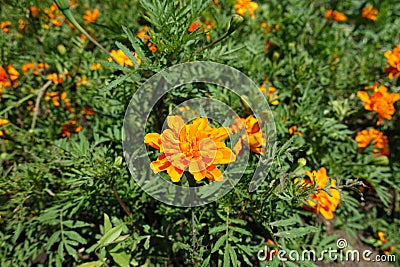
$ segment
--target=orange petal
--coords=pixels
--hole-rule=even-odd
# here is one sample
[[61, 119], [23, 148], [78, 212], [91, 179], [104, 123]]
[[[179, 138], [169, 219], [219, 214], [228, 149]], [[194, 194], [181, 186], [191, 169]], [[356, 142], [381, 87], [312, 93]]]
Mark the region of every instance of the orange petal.
[[210, 165], [212, 166], [207, 167], [207, 172], [206, 177], [211, 180], [214, 181], [221, 181], [223, 180], [223, 176], [221, 172], [215, 165]]
[[148, 133], [150, 134], [146, 134], [146, 136], [144, 138], [144, 143], [152, 147], [158, 149], [156, 150], [160, 150], [161, 144], [161, 138], [160, 134], [156, 133]]

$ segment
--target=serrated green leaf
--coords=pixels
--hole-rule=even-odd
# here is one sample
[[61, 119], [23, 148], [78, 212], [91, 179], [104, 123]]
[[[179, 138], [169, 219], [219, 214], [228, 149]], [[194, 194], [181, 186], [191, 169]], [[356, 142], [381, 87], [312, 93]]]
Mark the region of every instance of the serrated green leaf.
[[82, 244], [86, 244], [87, 241], [79, 234], [77, 232], [73, 231], [65, 231], [63, 232], [65, 236], [66, 236], [72, 240], [74, 240]]

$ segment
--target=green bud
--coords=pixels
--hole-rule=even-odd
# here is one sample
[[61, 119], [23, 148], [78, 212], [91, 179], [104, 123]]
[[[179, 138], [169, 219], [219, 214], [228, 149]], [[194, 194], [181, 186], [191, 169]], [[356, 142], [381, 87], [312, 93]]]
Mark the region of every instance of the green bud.
[[114, 166], [118, 166], [117, 167], [121, 165], [122, 164], [122, 160], [123, 160], [121, 156], [119, 156], [115, 158]]
[[2, 160], [6, 160], [8, 158], [8, 154], [4, 152], [2, 154], [1, 152], [0, 159]]
[[69, 9], [70, 5], [69, 0], [54, 0], [58, 7], [61, 11], [68, 9]]
[[60, 43], [57, 47], [58, 52], [62, 55], [65, 55], [67, 51], [66, 50], [65, 46], [61, 44]]
[[243, 23], [244, 19], [241, 15], [235, 14], [233, 14], [229, 23], [228, 22], [228, 27], [227, 34], [231, 34], [232, 33], [237, 29], [239, 28], [242, 23]]
[[276, 50], [273, 54], [272, 61], [275, 62], [279, 59], [280, 55]]
[[375, 165], [387, 165], [389, 164], [389, 160], [387, 156], [377, 156], [373, 158], [373, 161]]
[[288, 42], [288, 48], [290, 51], [294, 51], [295, 47], [295, 43], [294, 42], [290, 42], [289, 44]]
[[301, 158], [297, 160], [299, 161], [298, 162], [299, 166], [304, 167], [302, 166], [306, 166], [307, 161], [305, 160], [307, 159]]

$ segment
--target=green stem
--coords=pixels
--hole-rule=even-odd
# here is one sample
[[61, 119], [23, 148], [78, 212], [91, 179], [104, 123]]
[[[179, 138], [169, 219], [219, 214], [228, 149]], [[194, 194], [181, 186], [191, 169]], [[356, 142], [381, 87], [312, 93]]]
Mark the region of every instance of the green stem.
[[55, 0], [55, 2], [59, 8], [60, 10], [64, 15], [74, 26], [77, 29], [81, 32], [93, 43], [98, 47], [105, 53], [111, 57], [117, 64], [121, 65], [115, 57], [111, 55], [109, 51], [104, 48], [101, 44], [97, 42], [94, 38], [90, 36], [86, 30], [77, 22], [72, 13], [70, 9], [69, 4], [68, 2], [68, 5], [62, 5], [59, 0]]

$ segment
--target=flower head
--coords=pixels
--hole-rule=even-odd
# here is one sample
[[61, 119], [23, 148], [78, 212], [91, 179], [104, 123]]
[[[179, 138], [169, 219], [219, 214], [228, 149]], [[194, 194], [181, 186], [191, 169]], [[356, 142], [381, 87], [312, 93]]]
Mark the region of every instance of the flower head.
[[[336, 209], [340, 201], [340, 194], [336, 186], [336, 182], [334, 179], [330, 179], [330, 183], [329, 183], [326, 169], [323, 167], [316, 171], [306, 171], [306, 175], [308, 176], [309, 180], [303, 179], [300, 181], [300, 185], [310, 187], [314, 186], [316, 190], [316, 193], [312, 194], [311, 199], [309, 199], [305, 208], [317, 214], [320, 213], [324, 218], [329, 219], [333, 219], [333, 213]], [[299, 179], [295, 179], [294, 183], [297, 183]]]
[[42, 70], [44, 69], [48, 69], [49, 67], [47, 63], [38, 63], [32, 62], [34, 63], [27, 63], [22, 65], [22, 67], [21, 67], [24, 74], [25, 75], [27, 75], [31, 69], [34, 75], [39, 75]]
[[358, 143], [359, 151], [365, 150], [364, 149], [371, 143], [374, 149], [373, 151], [373, 155], [379, 154], [380, 155], [389, 155], [389, 151], [388, 140], [387, 136], [383, 135], [383, 133], [375, 129], [372, 128], [367, 130], [363, 130], [356, 135], [355, 139]]
[[249, 13], [251, 18], [254, 18], [254, 14], [257, 9], [258, 9], [258, 4], [255, 2], [250, 1], [252, 0], [237, 0], [234, 6], [234, 8], [236, 11], [236, 13], [242, 16], [243, 16], [247, 13]]
[[364, 89], [373, 89], [373, 94], [371, 95], [364, 91], [357, 91], [357, 95], [364, 103], [364, 109], [376, 112], [379, 116], [378, 118], [377, 125], [379, 125], [384, 119], [391, 120], [393, 115], [395, 111], [394, 103], [400, 99], [400, 94], [394, 93], [388, 93], [386, 87], [382, 85], [379, 87], [377, 82], [372, 86], [368, 86]]
[[[148, 34], [149, 29], [148, 26], [144, 26], [137, 34], [137, 37], [143, 40], [144, 43], [148, 46], [150, 51], [153, 53], [154, 53], [158, 50], [157, 49], [156, 45], [150, 42], [150, 40], [151, 36], [149, 35]], [[149, 30], [152, 32], [154, 32], [151, 29]]]
[[[134, 66], [134, 64], [124, 52], [120, 49], [116, 50], [113, 50], [109, 53], [115, 58], [116, 58], [120, 65], [125, 66]], [[141, 64], [141, 61], [136, 52], [132, 52], [136, 59], [138, 64]], [[111, 62], [112, 62], [112, 58], [109, 58], [108, 61]]]
[[188, 30], [189, 33], [191, 33], [202, 27], [202, 25], [199, 20], [195, 20], [197, 21], [192, 22], [189, 27]]
[[367, 7], [363, 8], [362, 7], [361, 16], [364, 18], [371, 20], [376, 21], [377, 19], [378, 10], [377, 9], [373, 9], [373, 5], [369, 4]]
[[222, 173], [214, 164], [228, 164], [235, 161], [236, 157], [233, 153], [222, 141], [230, 135], [225, 128], [213, 128], [209, 126], [207, 118], [198, 118], [189, 124], [185, 124], [184, 120], [179, 116], [169, 116], [167, 119], [169, 129], [164, 130], [161, 134], [155, 133], [150, 133], [145, 136], [144, 141], [146, 144], [160, 151], [161, 153], [156, 160], [152, 162], [150, 166], [155, 173], [166, 170], [172, 181], [176, 182], [180, 181], [184, 171], [188, 170], [193, 175], [195, 180], [201, 180], [205, 178], [215, 181], [222, 181], [223, 177]]
[[[9, 124], [9, 121], [7, 119], [1, 118], [0, 119], [0, 127], [4, 126], [5, 125]], [[8, 131], [6, 130], [0, 130], [0, 137], [3, 137], [7, 135], [8, 133]]]
[[94, 10], [87, 10], [83, 16], [85, 26], [86, 25], [96, 22], [100, 14], [99, 10], [95, 8]]
[[9, 31], [9, 27], [11, 24], [11, 22], [10, 21], [6, 21], [4, 22], [0, 22], [0, 27], [3, 32], [8, 33]]
[[[383, 244], [387, 243], [388, 242], [385, 237], [385, 233], [382, 231], [378, 231], [377, 234], [379, 239], [382, 243]], [[391, 254], [389, 253], [396, 250], [397, 249], [393, 246], [392, 246], [388, 247], [388, 248], [384, 250], [384, 254], [387, 255]]]
[[[277, 105], [279, 104], [278, 95], [276, 93], [277, 89], [275, 87], [269, 86], [268, 91], [268, 96], [270, 101], [272, 105]], [[267, 90], [265, 86], [265, 84], [268, 84], [268, 81], [265, 81], [259, 88], [260, 91], [265, 95], [267, 94]]]
[[335, 10], [326, 10], [325, 13], [325, 18], [332, 19], [332, 20], [342, 22], [347, 21], [347, 16], [345, 14]]
[[58, 27], [62, 25], [65, 19], [63, 15], [60, 12], [56, 3], [54, 1], [53, 3], [50, 7], [45, 9], [44, 11], [47, 15], [52, 25]]
[[0, 89], [2, 88], [6, 88], [19, 85], [18, 84], [16, 80], [17, 80], [19, 76], [19, 73], [11, 64], [7, 66], [6, 71], [1, 65], [0, 68]]
[[384, 54], [384, 55], [387, 59], [387, 63], [389, 64], [389, 67], [385, 69], [385, 72], [389, 74], [389, 78], [392, 79], [396, 76], [396, 77], [400, 77], [400, 45], [399, 45], [396, 47], [391, 51], [386, 51]]
[[239, 154], [242, 149], [244, 144], [251, 149], [250, 150], [256, 153], [263, 155], [266, 144], [266, 139], [263, 133], [260, 128], [260, 126], [256, 118], [252, 114], [246, 118], [236, 118], [234, 123], [231, 127], [232, 133], [236, 133], [241, 131], [244, 127], [245, 132], [235, 145], [233, 149], [235, 154]]

